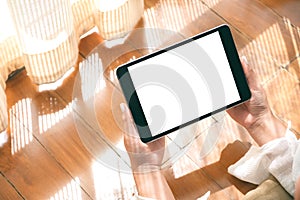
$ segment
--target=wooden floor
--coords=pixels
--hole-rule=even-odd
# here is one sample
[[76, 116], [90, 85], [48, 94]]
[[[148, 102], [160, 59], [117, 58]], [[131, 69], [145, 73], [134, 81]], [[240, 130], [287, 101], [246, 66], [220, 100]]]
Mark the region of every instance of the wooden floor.
[[[124, 42], [110, 47], [110, 43], [105, 43], [96, 32], [81, 40], [79, 57], [75, 68], [60, 85], [51, 90], [36, 86], [26, 75], [26, 70], [19, 71], [8, 80], [6, 90], [9, 116], [8, 139], [0, 150], [0, 199], [129, 199], [135, 189], [132, 177], [122, 159], [122, 155], [118, 155], [109, 144], [100, 140], [94, 125], [99, 126], [104, 138], [112, 142], [113, 146], [122, 148], [122, 129], [120, 123], [120, 112], [117, 106], [123, 100], [112, 72], [119, 64], [148, 53], [154, 49], [176, 40], [176, 35], [188, 37], [221, 24], [226, 23], [230, 25], [240, 56], [245, 55], [259, 76], [260, 80], [267, 92], [269, 102], [277, 115], [284, 121], [290, 120], [295, 134], [299, 137], [300, 129], [300, 87], [299, 83], [300, 73], [300, 0], [190, 0], [146, 0], [144, 15], [138, 24], [137, 28], [147, 27], [159, 29], [168, 29], [174, 31], [172, 37], [167, 37], [153, 45], [146, 34], [130, 34]], [[197, 139], [189, 146], [185, 148], [178, 147], [180, 152], [187, 150], [173, 165], [166, 168], [165, 173], [171, 188], [177, 199], [196, 199], [211, 190], [211, 199], [240, 199], [250, 190], [257, 186], [240, 181], [227, 173], [227, 167], [239, 159], [253, 143], [243, 128], [237, 125], [226, 115], [223, 120], [215, 115], [197, 124]], [[100, 89], [96, 87], [93, 77], [102, 71], [94, 68], [99, 65], [99, 59], [116, 59], [105, 70], [104, 77], [99, 84]], [[211, 149], [205, 147], [203, 139], [213, 133], [217, 139]], [[98, 92], [88, 90], [92, 84]], [[81, 102], [93, 102], [90, 105]], [[99, 48], [93, 49], [102, 43]]]

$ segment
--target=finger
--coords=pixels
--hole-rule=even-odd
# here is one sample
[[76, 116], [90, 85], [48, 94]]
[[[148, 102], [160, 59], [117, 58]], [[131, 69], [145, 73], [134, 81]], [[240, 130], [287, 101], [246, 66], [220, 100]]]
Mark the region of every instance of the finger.
[[256, 90], [260, 88], [260, 86], [257, 75], [254, 70], [249, 64], [247, 59], [246, 56], [242, 56], [241, 61], [244, 72], [250, 89], [252, 90]]
[[131, 135], [128, 135], [131, 133], [130, 120], [129, 122], [130, 116], [128, 114], [127, 106], [123, 103], [122, 104], [121, 102], [120, 107], [122, 113], [122, 117], [124, 129], [124, 140], [125, 148], [130, 152], [135, 152], [136, 147], [134, 137], [133, 139]]
[[247, 59], [246, 56], [242, 56], [241, 59], [242, 66], [245, 74], [246, 76], [246, 78], [249, 74], [250, 67]]
[[127, 124], [125, 125], [131, 125], [133, 122], [130, 112], [127, 106], [125, 105], [127, 104], [121, 103], [120, 106], [122, 113], [122, 117], [123, 121]]
[[122, 117], [123, 121], [124, 121], [128, 122], [126, 121], [130, 120], [130, 114], [128, 113], [128, 109], [125, 103], [121, 103], [120, 106], [121, 111], [122, 113]]
[[126, 105], [123, 103], [120, 104], [120, 109], [122, 114], [122, 118], [125, 130], [127, 132], [129, 127], [128, 126], [128, 117], [126, 111]]
[[125, 135], [129, 136], [128, 135], [136, 137], [139, 137], [136, 129], [133, 123], [132, 117], [128, 108], [126, 105], [127, 104], [121, 103], [120, 106], [120, 108], [122, 112], [122, 118], [124, 122], [125, 134]]

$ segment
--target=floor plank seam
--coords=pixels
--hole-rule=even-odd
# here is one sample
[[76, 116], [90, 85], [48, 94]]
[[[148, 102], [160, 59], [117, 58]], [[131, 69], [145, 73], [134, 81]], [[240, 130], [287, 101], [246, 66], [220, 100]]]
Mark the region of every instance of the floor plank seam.
[[3, 177], [7, 182], [17, 193], [22, 199], [26, 199], [25, 198], [21, 193], [11, 181], [7, 178], [3, 172], [0, 172], [0, 175], [3, 176]]
[[[278, 16], [283, 20], [285, 21], [286, 17], [282, 15], [274, 9], [270, 7], [266, 4], [264, 3], [260, 0], [258, 0], [258, 2], [266, 7], [268, 7], [272, 12]], [[293, 28], [298, 28], [298, 26], [294, 25], [291, 21], [290, 23]]]
[[[49, 151], [45, 145], [33, 134], [33, 136], [36, 140], [45, 150], [49, 155], [49, 156], [55, 160], [55, 161], [59, 166], [60, 167], [61, 167], [64, 172], [66, 172], [67, 175], [70, 176], [71, 180], [72, 179], [76, 178], [74, 177], [73, 176], [56, 158], [51, 152], [52, 151]], [[81, 184], [79, 184], [80, 189], [84, 192], [85, 192], [87, 196], [91, 199], [93, 199], [87, 191], [83, 188]]]
[[241, 31], [231, 23], [227, 20], [221, 15], [216, 11], [212, 8], [214, 7], [210, 7], [205, 1], [201, 0], [202, 3], [211, 11], [219, 17], [229, 25], [237, 31], [237, 32], [246, 37], [246, 38], [249, 42], [250, 43], [253, 39], [247, 34]]

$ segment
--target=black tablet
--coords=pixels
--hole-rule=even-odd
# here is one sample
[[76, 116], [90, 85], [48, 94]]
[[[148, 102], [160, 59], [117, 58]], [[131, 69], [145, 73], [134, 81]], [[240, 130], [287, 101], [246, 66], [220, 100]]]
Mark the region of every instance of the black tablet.
[[249, 99], [251, 95], [233, 39], [229, 28], [226, 24], [215, 28], [187, 39], [168, 47], [125, 64], [119, 67], [116, 72], [121, 87], [140, 137], [143, 142], [148, 142], [158, 138], [223, 110], [241, 103]]

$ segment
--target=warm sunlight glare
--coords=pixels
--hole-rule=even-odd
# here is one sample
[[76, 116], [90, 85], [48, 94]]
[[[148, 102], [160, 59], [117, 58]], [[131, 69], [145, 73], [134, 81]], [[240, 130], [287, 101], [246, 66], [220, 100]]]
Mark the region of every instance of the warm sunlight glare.
[[[180, 33], [186, 26], [196, 20], [208, 10], [209, 8], [204, 5], [201, 1], [194, 1], [196, 0], [182, 2], [184, 5], [174, 2], [171, 0], [167, 0], [157, 4], [153, 7], [147, 8], [144, 12], [144, 20], [145, 26], [156, 28], [145, 32], [145, 41], [147, 45], [148, 49], [155, 49], [160, 48], [164, 45], [169, 45], [173, 43], [183, 39], [183, 37]], [[162, 17], [164, 20], [164, 26], [158, 23], [157, 17]], [[157, 7], [165, 12], [158, 13], [163, 16], [158, 16]], [[185, 9], [180, 9], [183, 5]]]
[[90, 55], [86, 60], [82, 61], [79, 65], [79, 72], [81, 80], [81, 87], [82, 97], [84, 101], [88, 101], [91, 98], [95, 96], [93, 95], [106, 87], [106, 84], [104, 80], [103, 72], [103, 68], [101, 59], [99, 57], [98, 53], [97, 53]]
[[[161, 9], [165, 11], [161, 17], [163, 17], [166, 21], [166, 23], [167, 27], [163, 27], [169, 30], [178, 31], [182, 30], [186, 25], [195, 20], [207, 11], [208, 11], [208, 7], [204, 6], [204, 4], [200, 1], [195, 0], [182, 2], [184, 5], [179, 4], [177, 1], [177, 3], [171, 0], [166, 0], [156, 5], [161, 7]], [[152, 7], [145, 10], [144, 15], [145, 21], [149, 23], [151, 28], [152, 27], [159, 27], [157, 23], [157, 14], [154, 12], [158, 9]], [[182, 6], [186, 9], [181, 9]]]
[[126, 40], [128, 35], [124, 36], [126, 37], [123, 37], [112, 40], [105, 41], [105, 43], [103, 43], [104, 46], [108, 48], [112, 48], [116, 46], [124, 44]]
[[4, 41], [6, 39], [11, 36], [15, 35], [15, 31], [11, 16], [10, 17], [9, 9], [7, 3], [7, 1], [0, 1], [0, 23], [1, 27], [6, 27], [0, 29], [0, 42]]
[[134, 182], [132, 174], [127, 174], [119, 172], [115, 170], [113, 170], [105, 166], [98, 162], [94, 161], [92, 166], [92, 170], [94, 175], [94, 185], [96, 193], [96, 199], [114, 200], [117, 199], [131, 199], [132, 196], [135, 192], [136, 191]]
[[[68, 115], [72, 110], [72, 102], [70, 102], [64, 109], [54, 112], [40, 115], [38, 116], [39, 132], [41, 134], [45, 132], [56, 124], [58, 123]], [[50, 104], [52, 103], [50, 100]]]
[[71, 74], [75, 71], [75, 68], [73, 67], [71, 67], [62, 77], [53, 83], [43, 84], [39, 85], [38, 87], [38, 91], [40, 92], [52, 90], [55, 90], [61, 86], [66, 78], [68, 78], [70, 75]]
[[220, 2], [224, 0], [207, 0], [205, 1], [206, 3], [209, 7], [213, 7], [220, 3]]
[[127, 1], [129, 0], [113, 0], [115, 1], [107, 0], [98, 0], [97, 3], [98, 1], [97, 7], [100, 11], [104, 12], [117, 9], [117, 8], [121, 6]]
[[77, 200], [82, 200], [82, 197], [80, 185], [80, 181], [78, 177], [76, 177], [72, 180], [60, 190], [52, 196], [51, 195], [50, 200], [64, 200], [68, 199]]
[[6, 131], [4, 131], [0, 133], [0, 149], [8, 140], [8, 136]]
[[26, 98], [21, 100], [20, 100], [14, 105], [13, 105], [9, 111], [10, 113], [10, 119], [11, 141], [11, 151], [12, 155], [13, 155], [18, 152], [31, 142], [33, 139], [32, 117], [31, 108], [31, 103], [32, 99]]
[[287, 45], [283, 42], [285, 41], [283, 37], [282, 32], [278, 23], [276, 23], [271, 26], [261, 34], [258, 36], [258, 40], [259, 42], [263, 47], [266, 51], [270, 52], [272, 56], [276, 56], [278, 57], [277, 60], [279, 63], [284, 63], [288, 60], [288, 52], [286, 46]]

